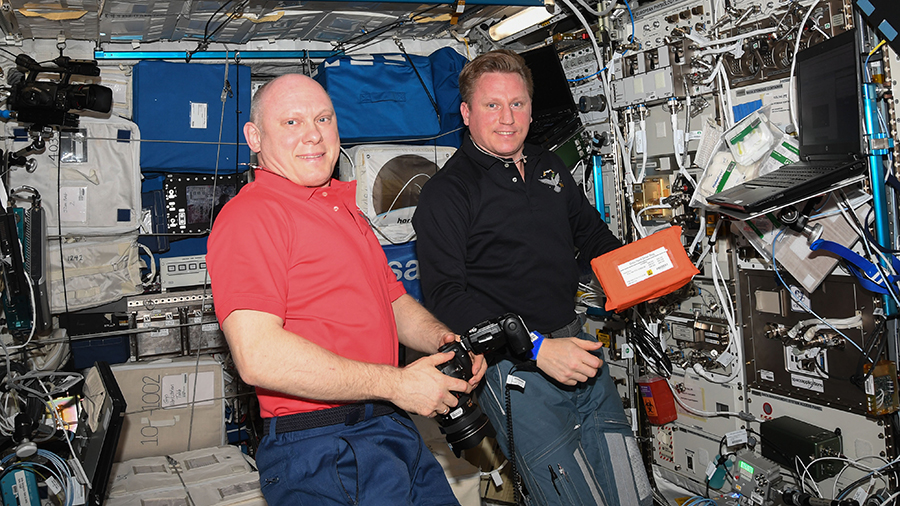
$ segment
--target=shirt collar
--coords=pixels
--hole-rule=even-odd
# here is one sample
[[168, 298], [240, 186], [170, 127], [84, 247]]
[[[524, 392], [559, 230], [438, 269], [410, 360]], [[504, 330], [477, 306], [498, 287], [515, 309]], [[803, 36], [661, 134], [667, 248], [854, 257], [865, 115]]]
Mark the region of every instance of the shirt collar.
[[[476, 146], [470, 135], [465, 135], [460, 149], [471, 159], [478, 165], [484, 169], [488, 170], [496, 166], [503, 168], [507, 164], [514, 167], [513, 159], [505, 159], [488, 154], [484, 152]], [[523, 151], [523, 155], [528, 159], [526, 165], [530, 166], [539, 161], [540, 147], [525, 143]]]
[[263, 167], [258, 167], [255, 172], [255, 181], [268, 188], [303, 200], [310, 200], [312, 196], [318, 193], [332, 191], [337, 195], [350, 191], [355, 201], [355, 193], [356, 181], [345, 182], [335, 179], [331, 180], [330, 186], [324, 187], [308, 187], [299, 185], [291, 182], [282, 176], [268, 170]]

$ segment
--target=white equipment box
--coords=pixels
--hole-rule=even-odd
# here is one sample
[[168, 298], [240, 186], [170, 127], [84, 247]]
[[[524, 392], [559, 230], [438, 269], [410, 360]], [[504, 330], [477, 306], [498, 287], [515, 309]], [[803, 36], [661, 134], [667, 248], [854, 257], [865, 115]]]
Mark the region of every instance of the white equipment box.
[[112, 370], [126, 401], [126, 413], [115, 461], [119, 462], [136, 458], [170, 455], [196, 448], [204, 448], [223, 445], [226, 441], [223, 394], [224, 390], [223, 367], [219, 362], [208, 358], [200, 358], [187, 357], [182, 359], [164, 359], [147, 363], [130, 363], [112, 366]]
[[193, 286], [202, 286], [208, 282], [205, 255], [195, 255], [193, 256], [165, 257], [160, 259], [160, 278], [161, 288], [163, 292], [169, 289]]

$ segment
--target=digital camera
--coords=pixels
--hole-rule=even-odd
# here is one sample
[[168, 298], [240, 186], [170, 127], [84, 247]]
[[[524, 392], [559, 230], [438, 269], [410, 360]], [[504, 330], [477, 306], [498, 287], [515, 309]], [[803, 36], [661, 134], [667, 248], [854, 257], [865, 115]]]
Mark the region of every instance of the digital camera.
[[[472, 362], [468, 353], [483, 354], [507, 346], [513, 356], [527, 355], [532, 350], [532, 343], [529, 333], [520, 317], [510, 312], [502, 316], [479, 323], [461, 336], [461, 340], [443, 345], [438, 351], [443, 352], [453, 352], [455, 356], [437, 368], [446, 375], [468, 381], [472, 376]], [[486, 436], [495, 436], [496, 432], [485, 415], [469, 394], [454, 392], [459, 404], [445, 415], [438, 415], [437, 419], [451, 449], [459, 457], [461, 451], [475, 447]]]

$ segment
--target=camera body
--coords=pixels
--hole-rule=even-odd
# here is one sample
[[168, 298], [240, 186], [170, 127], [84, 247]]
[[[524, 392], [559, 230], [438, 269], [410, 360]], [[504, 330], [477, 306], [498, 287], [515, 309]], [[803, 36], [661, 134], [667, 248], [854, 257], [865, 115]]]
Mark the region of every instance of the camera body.
[[[15, 113], [18, 121], [32, 125], [32, 130], [39, 130], [45, 127], [73, 128], [78, 126], [78, 116], [69, 112], [71, 110], [90, 110], [103, 113], [109, 112], [112, 104], [112, 92], [110, 88], [94, 84], [70, 84], [70, 80], [73, 75], [100, 76], [100, 69], [94, 60], [76, 60], [61, 56], [53, 60], [54, 65], [43, 66], [27, 55], [19, 54], [16, 58], [17, 71], [10, 73], [8, 79], [11, 89], [7, 102], [8, 108]], [[42, 73], [56, 73], [60, 75], [59, 82], [37, 81], [37, 76]]]
[[[453, 352], [455, 356], [437, 368], [446, 375], [468, 381], [472, 376], [473, 364], [469, 356], [469, 352], [480, 354], [491, 352], [507, 346], [511, 354], [516, 356], [525, 355], [532, 350], [531, 337], [520, 317], [512, 313], [508, 313], [499, 317], [479, 323], [463, 334], [460, 341], [445, 344], [438, 351], [443, 352]], [[448, 444], [458, 457], [463, 450], [475, 447], [486, 436], [493, 437], [496, 433], [486, 417], [469, 394], [454, 392], [459, 404], [446, 415], [438, 415], [437, 419], [447, 439]]]

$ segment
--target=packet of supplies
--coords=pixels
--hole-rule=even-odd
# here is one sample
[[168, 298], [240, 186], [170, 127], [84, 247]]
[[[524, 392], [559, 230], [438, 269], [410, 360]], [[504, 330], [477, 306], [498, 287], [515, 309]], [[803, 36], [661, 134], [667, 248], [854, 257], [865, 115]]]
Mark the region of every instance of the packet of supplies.
[[778, 139], [775, 135], [766, 115], [759, 111], [755, 111], [737, 123], [723, 134], [725, 143], [737, 163], [743, 165], [748, 165], [759, 160], [769, 152]]
[[800, 158], [799, 151], [799, 142], [795, 137], [782, 133], [779, 141], [762, 161], [758, 172], [758, 176], [763, 176], [774, 171], [785, 165], [798, 162]]
[[673, 226], [595, 258], [591, 262], [591, 266], [601, 285], [607, 298], [605, 310], [620, 312], [639, 303], [666, 295], [685, 285], [699, 272], [689, 259], [681, 242], [682, 230], [680, 226]]
[[692, 199], [691, 205], [697, 207], [707, 205], [707, 197], [741, 184], [757, 176], [757, 164], [746, 166], [738, 164], [731, 153], [726, 149], [713, 153], [698, 183]]
[[[794, 163], [800, 158], [797, 140], [786, 135], [768, 121], [767, 116], [772, 106], [767, 106], [749, 115], [732, 128], [720, 134], [713, 148], [704, 153], [704, 157], [707, 161], [692, 198], [690, 207], [706, 207], [708, 197], [741, 184], [768, 173], [787, 163]], [[706, 128], [703, 133], [705, 138], [716, 134], [715, 129]]]

